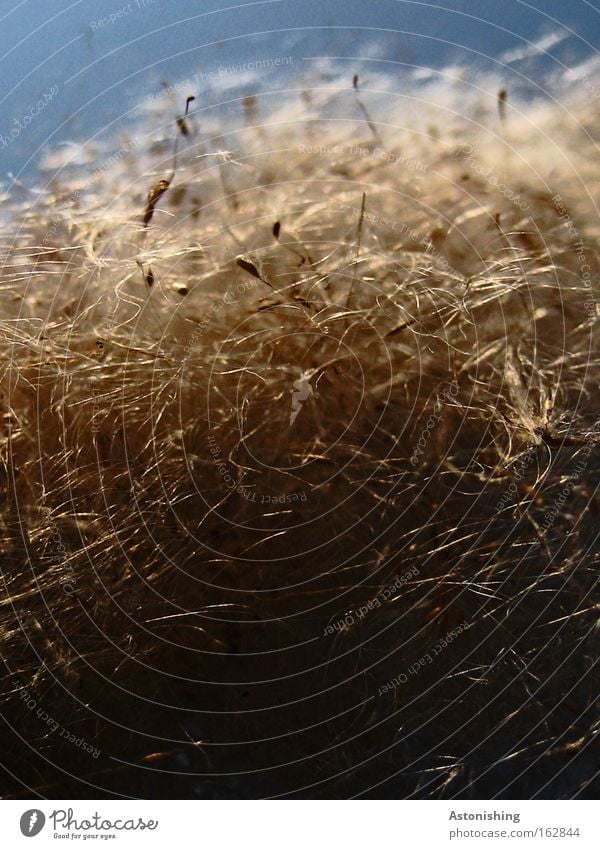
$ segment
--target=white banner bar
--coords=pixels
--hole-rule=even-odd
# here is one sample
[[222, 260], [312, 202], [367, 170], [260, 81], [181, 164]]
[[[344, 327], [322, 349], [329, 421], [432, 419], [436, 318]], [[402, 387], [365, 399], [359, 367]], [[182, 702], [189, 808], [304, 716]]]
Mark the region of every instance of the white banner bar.
[[596, 849], [600, 846], [600, 803], [587, 801], [441, 802], [409, 801], [52, 801], [5, 801], [0, 804], [0, 843], [2, 847], [65, 845], [67, 841], [96, 846], [108, 844], [120, 847], [209, 847], [213, 849], [324, 849], [329, 846], [356, 849], [415, 847], [529, 847]]

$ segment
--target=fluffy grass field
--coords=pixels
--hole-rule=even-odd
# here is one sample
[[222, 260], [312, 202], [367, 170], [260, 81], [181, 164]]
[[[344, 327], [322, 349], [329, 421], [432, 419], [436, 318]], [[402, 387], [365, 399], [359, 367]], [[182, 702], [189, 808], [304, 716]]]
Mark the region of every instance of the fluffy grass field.
[[599, 108], [585, 85], [521, 97], [500, 81], [442, 73], [427, 85], [398, 86], [388, 77], [364, 81], [346, 71], [333, 80], [297, 79], [297, 86], [213, 105], [199, 92], [180, 88], [145, 104], [129, 135], [48, 152], [38, 183], [15, 183], [6, 191], [0, 227], [2, 578], [0, 603], [2, 795], [6, 798], [349, 798], [593, 798], [598, 791], [599, 458]]

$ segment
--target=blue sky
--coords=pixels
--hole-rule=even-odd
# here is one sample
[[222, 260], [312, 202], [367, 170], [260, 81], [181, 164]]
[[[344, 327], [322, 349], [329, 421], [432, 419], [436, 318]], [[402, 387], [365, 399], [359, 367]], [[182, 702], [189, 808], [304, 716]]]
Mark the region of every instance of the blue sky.
[[240, 4], [218, 0], [0, 0], [0, 60], [2, 67], [0, 138], [6, 139], [52, 85], [59, 90], [49, 106], [8, 144], [0, 144], [1, 176], [36, 162], [42, 144], [51, 145], [72, 137], [85, 137], [101, 129], [117, 126], [133, 103], [159, 90], [162, 81], [170, 83], [199, 71], [207, 72], [217, 67], [272, 56], [293, 55], [295, 73], [313, 57], [324, 55], [360, 58], [371, 54], [376, 44], [379, 56], [408, 66], [437, 67], [456, 62], [484, 66], [508, 50], [517, 51], [548, 33], [561, 33], [561, 41], [551, 47], [545, 61], [569, 66], [596, 52], [600, 39], [600, 10], [597, 0], [538, 0], [528, 3], [517, 0], [442, 0], [434, 4], [407, 0], [270, 0]]

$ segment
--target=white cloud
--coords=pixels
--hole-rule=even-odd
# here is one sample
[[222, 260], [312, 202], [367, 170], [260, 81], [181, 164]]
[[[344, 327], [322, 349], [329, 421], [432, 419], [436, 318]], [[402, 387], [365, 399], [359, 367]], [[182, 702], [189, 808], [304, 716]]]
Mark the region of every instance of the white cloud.
[[565, 31], [560, 32], [556, 31], [546, 35], [533, 42], [529, 42], [522, 47], [514, 48], [500, 55], [499, 60], [505, 64], [509, 64], [531, 58], [535, 57], [568, 38], [570, 34]]

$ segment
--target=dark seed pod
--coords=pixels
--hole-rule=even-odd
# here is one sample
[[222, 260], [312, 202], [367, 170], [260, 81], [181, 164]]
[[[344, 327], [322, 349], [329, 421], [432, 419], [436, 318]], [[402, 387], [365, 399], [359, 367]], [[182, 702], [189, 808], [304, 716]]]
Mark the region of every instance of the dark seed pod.
[[143, 220], [144, 227], [146, 227], [151, 221], [154, 214], [156, 204], [160, 198], [169, 189], [170, 182], [164, 179], [162, 179], [150, 189], [148, 193], [147, 204], [145, 208]]
[[507, 90], [503, 88], [498, 91], [498, 107], [500, 119], [503, 124], [506, 119]]
[[262, 278], [255, 264], [247, 258], [243, 256], [238, 256], [236, 259], [238, 266], [256, 278], [262, 281]]

